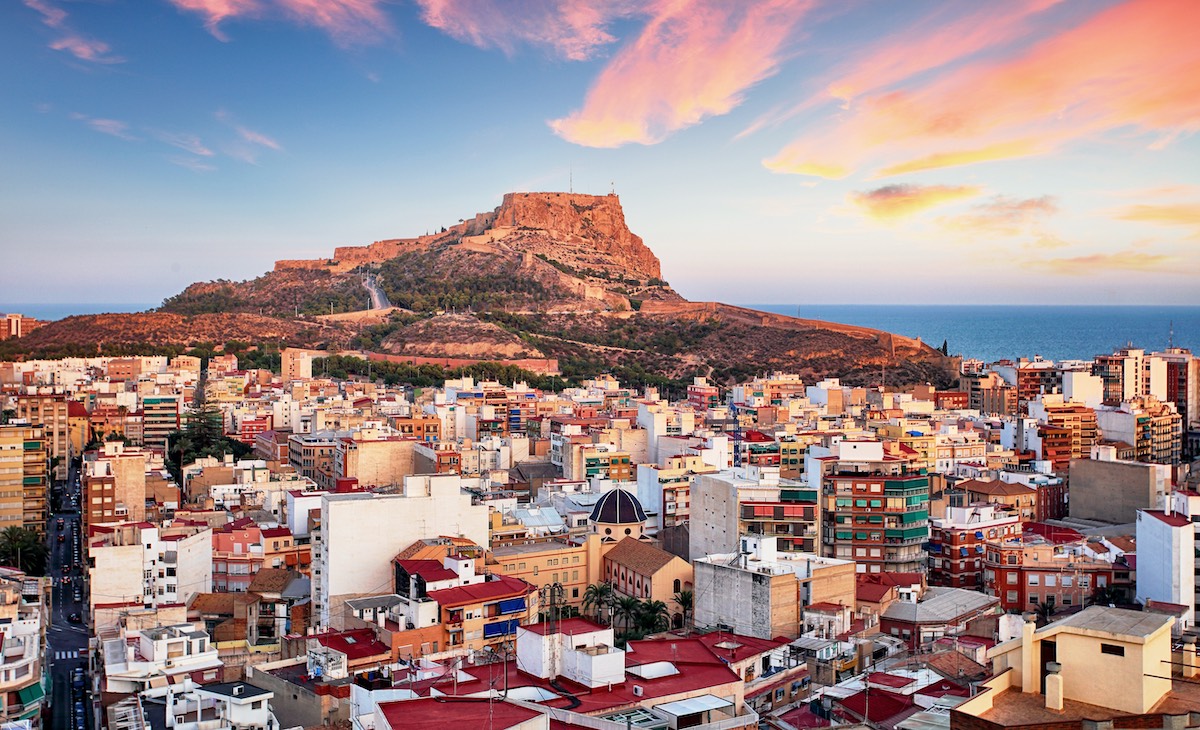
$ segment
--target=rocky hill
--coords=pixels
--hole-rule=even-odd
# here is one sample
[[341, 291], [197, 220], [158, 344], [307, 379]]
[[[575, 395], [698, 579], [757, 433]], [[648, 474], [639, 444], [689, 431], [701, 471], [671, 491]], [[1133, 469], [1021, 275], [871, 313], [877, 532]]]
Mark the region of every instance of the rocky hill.
[[[685, 301], [663, 280], [659, 258], [627, 227], [619, 198], [565, 193], [508, 193], [499, 206], [424, 237], [378, 241], [367, 246], [336, 248], [329, 259], [277, 261], [274, 270], [248, 282], [199, 282], [166, 301], [158, 314], [69, 319], [38, 331], [37, 344], [172, 343], [241, 339], [307, 346], [349, 347], [406, 355], [499, 359], [544, 356], [558, 359], [566, 376], [587, 377], [607, 370], [644, 383], [656, 378], [677, 382], [701, 373], [724, 383], [771, 370], [796, 371], [808, 379], [836, 375], [853, 384], [929, 382], [948, 385], [956, 375], [953, 361], [922, 342], [866, 328], [791, 318], [717, 303]], [[370, 275], [397, 310], [387, 317], [315, 317], [366, 308], [364, 277]]]
[[283, 343], [294, 346], [313, 346], [344, 342], [352, 333], [341, 329], [298, 320], [239, 313], [184, 315], [160, 312], [132, 314], [105, 314], [73, 316], [47, 323], [24, 338], [3, 342], [8, 357], [22, 354], [40, 356], [82, 356], [136, 351], [140, 348], [156, 352], [170, 347], [186, 348], [202, 343], [223, 343], [235, 340], [251, 343]]

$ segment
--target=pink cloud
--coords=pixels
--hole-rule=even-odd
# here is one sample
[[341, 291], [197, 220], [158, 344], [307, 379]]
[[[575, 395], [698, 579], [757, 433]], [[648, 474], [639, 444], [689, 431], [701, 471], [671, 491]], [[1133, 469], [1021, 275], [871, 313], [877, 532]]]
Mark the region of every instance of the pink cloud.
[[23, 4], [41, 14], [43, 24], [64, 34], [51, 42], [49, 46], [52, 50], [68, 52], [79, 60], [103, 64], [124, 63], [124, 58], [110, 54], [111, 48], [107, 43], [87, 37], [70, 29], [67, 23], [67, 12], [43, 0], [25, 0]]
[[749, 3], [726, 2], [722, 0], [660, 0], [651, 9], [651, 17], [637, 39], [621, 49], [589, 89], [582, 108], [549, 124], [558, 135], [573, 143], [594, 147], [617, 147], [631, 142], [654, 144], [679, 130], [698, 123], [707, 117], [724, 114], [740, 104], [747, 89], [775, 73], [785, 53], [785, 43], [812, 3], [803, 1], [771, 0]]
[[109, 45], [101, 41], [76, 35], [69, 35], [53, 41], [50, 45], [50, 49], [69, 52], [80, 60], [103, 64], [121, 63], [125, 60], [116, 56], [108, 55], [111, 49]]
[[1126, 3], [1095, 13], [1080, 25], [1045, 40], [1007, 60], [977, 62], [929, 82], [858, 98], [851, 109], [814, 134], [801, 137], [764, 164], [774, 171], [806, 174], [847, 173], [866, 167], [882, 166], [881, 175], [1047, 153], [1078, 139], [1090, 139], [1122, 128], [1155, 136], [1159, 145], [1200, 128], [1200, 45], [1194, 42], [1193, 29], [1200, 26], [1200, 4], [1189, 0], [1146, 0]]
[[24, 4], [42, 15], [44, 24], [52, 28], [57, 28], [62, 26], [68, 15], [65, 11], [40, 0], [25, 0]]
[[261, 18], [273, 15], [280, 15], [299, 25], [313, 26], [325, 31], [339, 44], [346, 45], [357, 42], [374, 43], [391, 32], [391, 23], [381, 8], [382, 0], [169, 0], [179, 9], [198, 14], [205, 18], [204, 25], [214, 37], [224, 41], [228, 40], [219, 25], [227, 19], [246, 18]]
[[1091, 276], [1103, 271], [1142, 272], [1157, 272], [1187, 274], [1194, 273], [1196, 267], [1184, 265], [1176, 256], [1138, 251], [1131, 248], [1111, 253], [1098, 253], [1071, 257], [1049, 258], [1025, 258], [1022, 262], [1023, 267], [1062, 275]]
[[973, 235], [1017, 236], [1031, 231], [1039, 233], [1038, 242], [1042, 247], [1056, 247], [1062, 244], [1056, 238], [1041, 231], [1041, 226], [1047, 218], [1058, 212], [1058, 206], [1051, 196], [1024, 199], [996, 196], [988, 201], [974, 206], [967, 213], [942, 219], [940, 223], [949, 229]]
[[204, 157], [212, 157], [215, 153], [206, 146], [198, 136], [190, 133], [178, 133], [150, 130], [151, 134], [160, 141], [183, 150], [192, 154]]
[[510, 55], [518, 44], [549, 47], [562, 57], [571, 60], [585, 60], [592, 57], [597, 50], [617, 40], [607, 30], [608, 24], [615, 18], [632, 14], [636, 9], [635, 4], [626, 0], [418, 0], [424, 22], [458, 40], [483, 48], [497, 48]]
[[96, 131], [129, 141], [138, 139], [129, 133], [129, 124], [119, 120], [92, 117], [79, 113], [75, 112], [68, 115], [73, 119], [83, 122], [91, 128]]

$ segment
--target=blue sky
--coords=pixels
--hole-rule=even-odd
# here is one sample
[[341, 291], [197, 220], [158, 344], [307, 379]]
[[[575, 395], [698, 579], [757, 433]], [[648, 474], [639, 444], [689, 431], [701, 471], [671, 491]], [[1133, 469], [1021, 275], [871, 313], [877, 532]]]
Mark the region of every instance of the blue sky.
[[566, 190], [620, 193], [629, 224], [662, 259], [664, 276], [688, 298], [748, 302], [1200, 304], [1200, 170], [1195, 132], [1200, 128], [1200, 49], [1188, 33], [1200, 24], [1200, 4], [1185, 0], [1122, 2], [1015, 0], [1006, 4], [679, 0], [416, 0], [407, 3], [376, 0], [25, 0], [0, 6], [0, 246], [0, 302], [157, 301], [198, 280], [251, 278], [270, 268], [274, 259], [327, 256], [335, 246], [420, 234], [495, 206], [505, 191]]

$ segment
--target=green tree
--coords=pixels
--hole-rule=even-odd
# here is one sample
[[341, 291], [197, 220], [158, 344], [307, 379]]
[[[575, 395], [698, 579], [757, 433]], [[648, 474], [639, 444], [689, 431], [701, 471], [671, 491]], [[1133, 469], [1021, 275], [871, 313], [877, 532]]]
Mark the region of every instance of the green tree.
[[618, 596], [612, 604], [615, 618], [620, 618], [623, 622], [625, 635], [630, 632], [639, 615], [641, 607], [641, 603], [637, 598], [629, 596]]
[[1043, 601], [1036, 604], [1035, 609], [1038, 625], [1044, 625], [1050, 623], [1057, 609], [1056, 600], [1053, 596], [1049, 596]]
[[182, 467], [201, 457], [222, 457], [226, 454], [231, 454], [236, 458], [245, 457], [251, 450], [249, 446], [225, 436], [223, 416], [219, 408], [207, 402], [205, 390], [207, 381], [206, 372], [202, 372], [196, 386], [193, 402], [185, 419], [184, 429], [169, 434], [168, 441], [169, 469], [178, 484], [182, 484]]
[[691, 630], [691, 621], [694, 610], [694, 592], [690, 590], [682, 590], [675, 593], [673, 597], [675, 602], [679, 605], [682, 613], [683, 623], [684, 628]]
[[594, 611], [595, 619], [599, 622], [603, 622], [602, 613], [603, 609], [611, 604], [613, 599], [613, 593], [611, 584], [607, 583], [598, 583], [588, 585], [585, 591], [582, 605], [585, 611], [590, 609]]
[[0, 532], [0, 563], [16, 567], [30, 575], [44, 575], [48, 556], [48, 549], [43, 541], [34, 531], [19, 526], [10, 526]]
[[670, 618], [669, 609], [666, 603], [660, 600], [647, 600], [639, 605], [636, 620], [639, 631], [643, 633], [652, 633], [668, 629], [670, 625]]
[[940, 348], [940, 352], [944, 355], [948, 355], [948, 340], [944, 339], [944, 340]]

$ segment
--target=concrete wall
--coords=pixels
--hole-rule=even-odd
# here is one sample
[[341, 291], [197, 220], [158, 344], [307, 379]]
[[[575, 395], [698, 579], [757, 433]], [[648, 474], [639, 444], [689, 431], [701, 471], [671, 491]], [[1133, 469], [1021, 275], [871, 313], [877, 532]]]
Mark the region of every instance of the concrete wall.
[[[488, 506], [472, 504], [471, 496], [460, 491], [458, 475], [412, 477], [405, 480], [405, 494], [382, 494], [366, 493], [326, 495], [322, 498], [320, 559], [315, 567], [321, 571], [314, 581], [315, 600], [321, 608], [316, 618], [325, 626], [330, 620], [334, 597], [349, 594], [374, 594], [392, 590], [391, 560], [397, 553], [417, 540], [442, 536], [463, 536], [482, 546], [488, 546]], [[427, 492], [423, 485], [426, 480], [431, 484]]]
[[1190, 608], [1183, 618], [1186, 625], [1193, 626], [1195, 621], [1195, 530], [1191, 523], [1176, 527], [1154, 516], [1139, 512], [1137, 517], [1136, 532], [1138, 552], [1144, 558], [1138, 564], [1136, 583], [1136, 599], [1140, 604], [1150, 599], [1157, 601], [1185, 605]]
[[[272, 674], [260, 667], [248, 667], [246, 669], [246, 681], [256, 686], [273, 692], [274, 696], [269, 702], [282, 728], [322, 726], [329, 717], [328, 713], [332, 710], [335, 719], [349, 720], [349, 702], [342, 703], [339, 699], [330, 695], [320, 696], [309, 690]], [[289, 661], [273, 663], [271, 667], [295, 663], [302, 665], [306, 662], [302, 659], [298, 662]]]
[[1072, 459], [1069, 469], [1069, 485], [1070, 490], [1069, 517], [1104, 521], [1119, 524], [1135, 522], [1138, 509], [1158, 509], [1154, 469], [1148, 465], [1127, 462], [1105, 461], [1090, 459]]
[[[695, 587], [694, 591], [695, 623], [698, 627], [710, 627], [722, 624], [729, 626], [736, 633], [762, 638], [770, 638], [779, 634], [773, 633], [772, 618], [772, 576], [699, 560], [695, 565]], [[794, 576], [784, 576], [794, 582]]]

